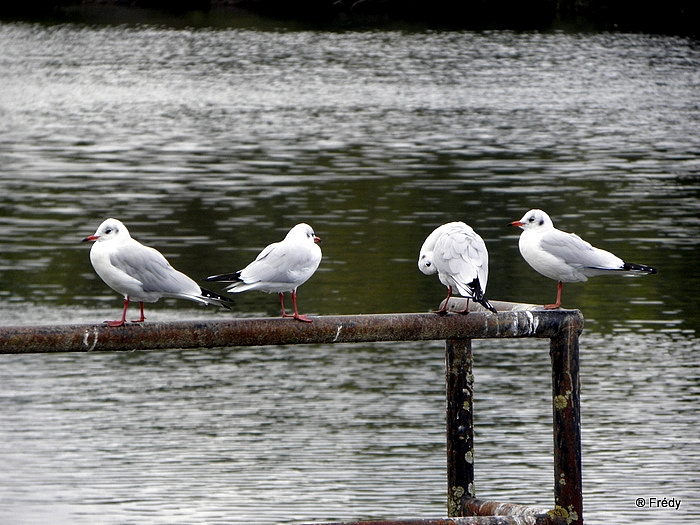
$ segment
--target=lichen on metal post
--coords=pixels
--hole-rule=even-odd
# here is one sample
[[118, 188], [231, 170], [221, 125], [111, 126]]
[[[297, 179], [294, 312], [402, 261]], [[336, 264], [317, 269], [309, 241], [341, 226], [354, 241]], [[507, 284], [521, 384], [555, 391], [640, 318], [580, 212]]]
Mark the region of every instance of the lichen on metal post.
[[453, 517], [465, 516], [464, 500], [474, 498], [473, 409], [473, 364], [471, 339], [447, 339], [446, 344], [446, 402], [447, 449], [448, 516]]
[[554, 448], [554, 490], [555, 508], [549, 513], [552, 518], [562, 519], [568, 524], [582, 525], [583, 521], [581, 439], [580, 416], [579, 351], [579, 336], [582, 330], [582, 323], [577, 319], [570, 317], [563, 321], [560, 332], [550, 340], [550, 353], [552, 364], [553, 426]]

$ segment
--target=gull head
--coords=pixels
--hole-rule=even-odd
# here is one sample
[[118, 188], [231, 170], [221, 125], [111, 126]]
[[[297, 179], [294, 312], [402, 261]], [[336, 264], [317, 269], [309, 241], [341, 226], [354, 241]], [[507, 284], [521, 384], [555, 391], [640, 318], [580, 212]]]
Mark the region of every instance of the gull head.
[[285, 238], [288, 239], [302, 240], [307, 239], [313, 243], [318, 243], [322, 240], [315, 235], [313, 228], [309, 225], [305, 223], [300, 223], [293, 227], [288, 233]]
[[130, 237], [129, 233], [126, 227], [118, 219], [109, 218], [102, 222], [95, 232], [95, 233], [84, 238], [82, 242], [95, 241], [102, 242], [120, 238], [126, 238]]
[[432, 259], [433, 255], [432, 251], [420, 254], [418, 263], [418, 267], [421, 272], [426, 275], [437, 273], [437, 269], [434, 266]]
[[437, 273], [433, 260], [434, 256], [433, 252], [436, 244], [441, 235], [447, 231], [451, 227], [458, 223], [452, 222], [437, 227], [425, 240], [419, 252], [418, 267], [421, 272], [426, 275], [429, 275]]
[[509, 226], [516, 226], [521, 228], [525, 231], [531, 231], [541, 229], [546, 229], [553, 228], [553, 224], [552, 221], [546, 212], [538, 209], [532, 209], [525, 214], [520, 220], [511, 222]]

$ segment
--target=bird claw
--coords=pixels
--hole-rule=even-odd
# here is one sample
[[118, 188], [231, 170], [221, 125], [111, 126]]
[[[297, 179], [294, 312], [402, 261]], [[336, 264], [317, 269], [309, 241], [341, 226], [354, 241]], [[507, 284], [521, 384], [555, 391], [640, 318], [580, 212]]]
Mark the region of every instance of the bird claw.
[[305, 315], [296, 313], [294, 314], [289, 314], [285, 312], [284, 314], [283, 312], [283, 318], [292, 318], [298, 321], [302, 322], [309, 323], [313, 322], [312, 319]]

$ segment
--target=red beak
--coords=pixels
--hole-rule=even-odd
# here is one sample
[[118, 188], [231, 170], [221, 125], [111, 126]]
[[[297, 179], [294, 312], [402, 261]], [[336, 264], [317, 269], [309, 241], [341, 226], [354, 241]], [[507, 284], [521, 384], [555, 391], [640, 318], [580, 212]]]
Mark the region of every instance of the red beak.
[[91, 235], [86, 237], [81, 241], [84, 242], [95, 241], [100, 237], [96, 235]]
[[519, 221], [514, 221], [510, 223], [509, 222], [509, 226], [512, 226], [521, 227], [525, 224], [523, 222]]
[[320, 237], [316, 236], [314, 236], [314, 242], [316, 243], [320, 243], [321, 241]]

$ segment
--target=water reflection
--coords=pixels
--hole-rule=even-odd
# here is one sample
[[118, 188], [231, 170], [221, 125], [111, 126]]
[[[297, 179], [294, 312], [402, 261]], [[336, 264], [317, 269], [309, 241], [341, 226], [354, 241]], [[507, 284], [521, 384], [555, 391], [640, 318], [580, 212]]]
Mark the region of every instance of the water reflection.
[[[44, 508], [65, 509], [65, 523], [91, 523], [99, 513], [104, 524], [147, 519], [161, 522], [291, 523], [318, 520], [442, 515], [444, 511], [444, 390], [441, 343], [404, 343], [145, 353], [43, 356], [39, 367], [36, 356], [5, 356], [3, 370], [3, 426], [0, 514], [6, 522], [42, 522]], [[698, 465], [698, 450], [688, 438], [696, 429], [697, 376], [687, 374], [700, 364], [687, 341], [653, 335], [624, 337], [587, 335], [582, 342], [584, 469], [587, 520], [634, 523], [641, 519], [659, 524], [671, 518], [697, 516], [689, 481]], [[483, 497], [547, 505], [551, 503], [551, 414], [547, 341], [479, 342], [475, 342], [477, 493]], [[634, 498], [659, 492], [685, 501], [680, 513], [640, 511], [634, 507]], [[640, 347], [654, 347], [657, 356], [640, 357]]]
[[[565, 305], [581, 308], [587, 323], [583, 343], [584, 465], [587, 519], [630, 524], [699, 516], [687, 484], [699, 467], [696, 439], [698, 305], [686, 293], [699, 288], [698, 259], [700, 56], [694, 40], [642, 35], [483, 32], [355, 32], [175, 29], [152, 26], [0, 25], [0, 117], [0, 322], [7, 324], [97, 322], [114, 316], [122, 301], [95, 276], [82, 240], [108, 215], [123, 219], [136, 239], [158, 248], [179, 269], [196, 278], [242, 266], [299, 221], [310, 222], [323, 240], [324, 261], [298, 297], [302, 311], [321, 314], [426, 311], [443, 299], [444, 287], [417, 272], [416, 257], [423, 239], [438, 223], [465, 219], [486, 240], [491, 256], [489, 298], [539, 303], [552, 302], [556, 284], [536, 274], [519, 258], [516, 233], [505, 226], [536, 205], [548, 211], [557, 225], [625, 258], [660, 268], [660, 275], [637, 279], [600, 278], [566, 288]], [[442, 346], [434, 345], [383, 345], [66, 356], [7, 356], [2, 359], [3, 410], [0, 520], [18, 523], [111, 521], [266, 522], [442, 515], [445, 509]], [[478, 343], [478, 494], [545, 505], [551, 500], [549, 377], [546, 345], [525, 342]], [[167, 300], [150, 309], [149, 321], [278, 314], [274, 297], [254, 293], [238, 295], [233, 313]], [[635, 509], [633, 498], [655, 495], [660, 479], [667, 496], [687, 500], [679, 513]]]

